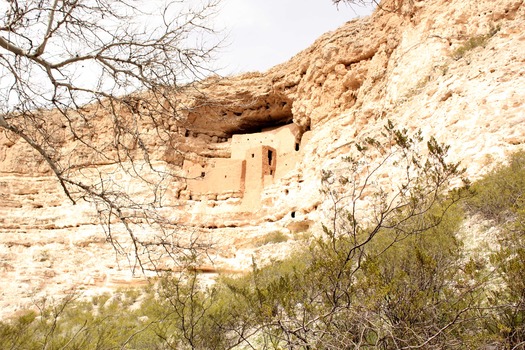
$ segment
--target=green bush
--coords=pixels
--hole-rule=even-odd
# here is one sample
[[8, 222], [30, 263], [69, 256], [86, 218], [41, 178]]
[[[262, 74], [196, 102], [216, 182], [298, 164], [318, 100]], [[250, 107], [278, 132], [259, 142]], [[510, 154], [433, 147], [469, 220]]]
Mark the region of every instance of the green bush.
[[36, 348], [34, 330], [32, 326], [35, 322], [36, 317], [36, 313], [32, 311], [29, 311], [24, 313], [24, 314], [9, 322], [0, 322], [0, 344], [6, 349], [32, 349]]
[[496, 238], [499, 245], [491, 256], [491, 261], [494, 272], [491, 283], [498, 284], [498, 288], [492, 289], [488, 297], [488, 302], [493, 311], [486, 317], [485, 326], [492, 334], [494, 340], [506, 348], [516, 348], [525, 345], [525, 199], [525, 151], [520, 151], [511, 156], [507, 165], [500, 166], [472, 186], [477, 195], [468, 201], [471, 213], [477, 213], [494, 222], [499, 228], [499, 232]]
[[94, 298], [89, 301], [76, 300], [73, 295], [57, 301], [43, 300], [36, 305], [40, 308], [40, 314], [29, 313], [14, 320], [8, 321], [0, 324], [0, 344], [7, 349], [27, 350], [38, 349], [121, 349], [160, 349], [155, 345], [160, 343], [153, 333], [148, 332], [148, 323], [143, 321], [141, 310], [135, 311], [129, 310], [129, 304], [117, 293], [110, 298], [106, 295]]
[[482, 35], [478, 35], [470, 38], [455, 50], [452, 55], [454, 59], [458, 60], [465, 56], [466, 53], [478, 47], [485, 47], [488, 42], [500, 29], [499, 27], [494, 27], [486, 34]]
[[473, 213], [480, 213], [487, 219], [494, 220], [498, 225], [513, 218], [523, 205], [525, 190], [525, 152], [521, 151], [511, 156], [509, 160], [508, 165], [500, 166], [472, 185], [472, 189], [476, 195], [471, 198], [468, 202], [469, 207]]
[[257, 246], [261, 246], [272, 243], [280, 243], [285, 242], [289, 240], [289, 238], [286, 234], [281, 231], [273, 231], [259, 238], [254, 242], [256, 247]]
[[368, 309], [367, 314], [373, 315], [375, 326], [373, 332], [386, 348], [406, 347], [416, 347], [422, 344], [437, 348], [450, 348], [459, 343], [467, 344], [468, 339], [463, 338], [463, 330], [471, 325], [465, 323], [472, 311], [479, 301], [463, 282], [468, 277], [463, 274], [462, 243], [455, 237], [464, 218], [460, 206], [456, 205], [449, 209], [439, 225], [416, 235], [411, 235], [397, 242], [394, 232], [383, 232], [381, 236], [371, 247], [368, 259], [364, 262], [357, 285], [359, 292]]

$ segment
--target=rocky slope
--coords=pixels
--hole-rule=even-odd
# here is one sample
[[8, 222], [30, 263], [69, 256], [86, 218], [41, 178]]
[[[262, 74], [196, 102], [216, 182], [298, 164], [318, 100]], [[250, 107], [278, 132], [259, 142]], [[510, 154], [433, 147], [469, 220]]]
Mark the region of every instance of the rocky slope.
[[[331, 205], [320, 193], [320, 170], [338, 167], [354, 141], [367, 136], [377, 136], [387, 120], [411, 131], [420, 129], [424, 136], [432, 136], [450, 146], [450, 160], [462, 160], [470, 177], [475, 178], [525, 144], [525, 3], [517, 0], [447, 0], [405, 1], [386, 1], [371, 17], [351, 21], [334, 32], [327, 33], [292, 59], [264, 73], [253, 73], [227, 78], [210, 78], [196, 89], [188, 90], [180, 98], [184, 107], [181, 118], [165, 121], [170, 145], [150, 134], [148, 145], [156, 164], [180, 172], [185, 159], [205, 162], [207, 158], [229, 158], [232, 152], [231, 135], [251, 133], [292, 122], [298, 125], [303, 136], [299, 160], [291, 171], [261, 191], [261, 207], [254, 211], [231, 210], [237, 206], [235, 198], [200, 199], [180, 195], [185, 188], [185, 181], [173, 181], [166, 192], [168, 197], [164, 210], [185, 225], [185, 230], [214, 245], [207, 268], [240, 271], [248, 269], [253, 258], [264, 261], [284, 255], [293, 245], [297, 235], [320, 224]], [[58, 295], [73, 288], [88, 294], [144, 281], [141, 273], [134, 275], [125, 258], [116, 256], [97, 221], [95, 212], [88, 203], [71, 204], [45, 166], [21, 141], [5, 134], [0, 136], [0, 312], [6, 314], [31, 304], [32, 300], [43, 295]], [[290, 239], [281, 243], [268, 243], [264, 238], [278, 230]], [[383, 169], [395, 182], [395, 169]]]

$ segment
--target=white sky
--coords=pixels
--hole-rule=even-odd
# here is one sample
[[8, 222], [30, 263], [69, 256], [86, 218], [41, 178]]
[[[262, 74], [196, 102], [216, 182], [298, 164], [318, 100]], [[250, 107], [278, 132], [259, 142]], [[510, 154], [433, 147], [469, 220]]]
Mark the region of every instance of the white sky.
[[221, 74], [232, 74], [250, 71], [265, 71], [279, 63], [283, 63], [310, 45], [325, 32], [336, 29], [346, 22], [358, 16], [365, 16], [371, 13], [371, 8], [342, 5], [338, 8], [329, 0], [223, 0], [223, 8], [216, 19], [219, 26], [225, 28], [229, 33], [227, 41], [229, 45], [222, 50], [217, 57], [219, 67], [225, 67]]

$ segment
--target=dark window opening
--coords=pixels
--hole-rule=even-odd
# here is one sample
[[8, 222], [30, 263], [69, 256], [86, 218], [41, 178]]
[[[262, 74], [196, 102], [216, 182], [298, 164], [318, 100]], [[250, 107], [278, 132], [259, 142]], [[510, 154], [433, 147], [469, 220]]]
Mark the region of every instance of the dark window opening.
[[294, 218], [295, 218], [295, 211], [291, 212], [291, 217]]
[[252, 156], [253, 159], [255, 155], [254, 154], [250, 155]]
[[205, 177], [205, 172], [201, 172], [201, 177], [205, 178], [203, 177]]
[[270, 175], [273, 175], [273, 170], [270, 170]]
[[287, 196], [289, 194], [289, 190], [288, 189], [284, 189], [286, 190], [284, 191]]
[[186, 130], [185, 133], [185, 137], [189, 137], [190, 132], [188, 131], [190, 130]]
[[273, 155], [273, 151], [269, 150], [268, 151], [268, 163], [271, 167], [272, 163]]
[[299, 151], [300, 147], [300, 144], [299, 143], [295, 143], [295, 151]]

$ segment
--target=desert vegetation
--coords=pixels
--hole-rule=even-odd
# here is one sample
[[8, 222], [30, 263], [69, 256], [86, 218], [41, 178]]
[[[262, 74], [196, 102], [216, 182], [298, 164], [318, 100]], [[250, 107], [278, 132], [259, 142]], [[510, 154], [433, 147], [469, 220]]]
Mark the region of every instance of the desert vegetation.
[[501, 29], [498, 27], [492, 27], [487, 34], [478, 35], [471, 37], [467, 40], [454, 51], [452, 55], [454, 59], [458, 60], [462, 58], [470, 51], [478, 47], [485, 47], [490, 39]]

